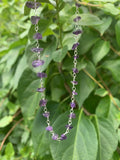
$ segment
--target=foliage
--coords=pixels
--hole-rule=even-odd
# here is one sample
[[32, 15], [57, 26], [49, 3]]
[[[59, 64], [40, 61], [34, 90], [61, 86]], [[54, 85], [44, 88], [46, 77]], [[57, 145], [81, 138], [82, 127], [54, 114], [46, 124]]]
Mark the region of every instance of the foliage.
[[[45, 131], [46, 123], [45, 119], [42, 115], [42, 110], [39, 106], [40, 94], [35, 92], [39, 85], [39, 80], [36, 76], [37, 71], [32, 68], [31, 63], [35, 56], [30, 49], [36, 43], [33, 39], [34, 32], [34, 26], [31, 25], [29, 18], [35, 13], [24, 6], [24, 1], [13, 0], [9, 1], [3, 0], [0, 3], [0, 18], [1, 26], [0, 31], [1, 35], [0, 46], [0, 130], [0, 142], [6, 142], [2, 145], [0, 159], [3, 160], [16, 160], [21, 159], [28, 160], [32, 159], [39, 160], [86, 160], [120, 160], [120, 95], [120, 75], [119, 71], [120, 65], [120, 7], [119, 0], [88, 0], [78, 1], [83, 5], [79, 10], [81, 18], [80, 24], [83, 32], [79, 39], [80, 44], [78, 50], [79, 54], [78, 65], [79, 73], [77, 77], [78, 84], [77, 89], [78, 94], [76, 97], [77, 107], [75, 110], [77, 117], [73, 122], [73, 128], [65, 141], [59, 142], [52, 141], [50, 135]], [[72, 33], [74, 29], [74, 25], [73, 20], [75, 16], [75, 8], [74, 1], [70, 0], [38, 0], [43, 4], [38, 11], [41, 18], [39, 22], [39, 30], [44, 39], [39, 41], [40, 45], [44, 50], [41, 57], [46, 61], [41, 70], [46, 72], [48, 76], [44, 82], [46, 86], [46, 96], [48, 100], [47, 106], [51, 113], [50, 120], [56, 132], [60, 134], [65, 130], [65, 126], [67, 122], [70, 99], [71, 87], [73, 54], [72, 47], [74, 41]], [[26, 42], [29, 36], [28, 43]]]

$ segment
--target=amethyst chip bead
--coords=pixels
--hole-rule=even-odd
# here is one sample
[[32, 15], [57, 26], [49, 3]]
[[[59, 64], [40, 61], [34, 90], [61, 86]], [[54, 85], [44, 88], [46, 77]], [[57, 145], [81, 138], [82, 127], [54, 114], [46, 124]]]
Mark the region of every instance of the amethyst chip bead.
[[71, 125], [67, 125], [64, 127], [71, 129], [74, 127]]
[[71, 93], [74, 95], [78, 95], [78, 93], [74, 91]]
[[76, 118], [76, 117], [75, 113], [70, 113], [69, 117], [72, 118]]
[[26, 4], [27, 7], [33, 9], [35, 9], [36, 7], [36, 9], [40, 7], [41, 4], [38, 2], [27, 1]]
[[71, 108], [75, 108], [76, 106], [75, 102], [71, 102], [70, 104]]
[[35, 39], [39, 39], [37, 40], [42, 39], [42, 35], [41, 34], [37, 32], [37, 34], [36, 32], [33, 38]]
[[34, 52], [39, 53], [44, 50], [43, 49], [43, 48], [32, 48], [31, 51]]
[[40, 17], [38, 16], [32, 16], [31, 19], [31, 21], [33, 25], [38, 24], [38, 23], [40, 19]]
[[81, 19], [80, 15], [79, 17], [78, 15], [76, 18], [75, 17], [73, 21], [76, 22], [80, 21]]
[[42, 60], [34, 60], [32, 63], [33, 68], [34, 67], [37, 67], [43, 65], [44, 63], [44, 61]]
[[53, 134], [52, 137], [53, 140], [57, 140], [58, 139], [58, 135], [57, 134]]
[[71, 84], [72, 82], [75, 86], [76, 85], [79, 83], [77, 81], [71, 81]]
[[67, 139], [67, 136], [64, 134], [61, 135], [61, 140], [63, 140]]
[[77, 68], [73, 68], [73, 72], [76, 73], [78, 73], [79, 72]]
[[41, 107], [46, 106], [47, 102], [47, 100], [43, 99], [41, 99], [39, 103], [39, 106], [43, 106]]
[[43, 116], [47, 118], [48, 116], [49, 118], [50, 114], [49, 112], [45, 112], [44, 114], [43, 112]]
[[47, 127], [46, 128], [47, 131], [52, 131], [53, 129], [53, 127], [51, 126], [49, 126]]
[[76, 60], [80, 57], [77, 55], [73, 57], [75, 58], [74, 59]]
[[73, 44], [72, 49], [73, 50], [74, 50], [78, 47], [79, 43], [78, 41], [77, 43]]
[[38, 72], [37, 75], [39, 78], [46, 78], [47, 76], [47, 74], [43, 72]]
[[73, 34], [78, 35], [82, 33], [82, 30], [79, 29], [75, 31], [74, 30]]
[[77, 3], [75, 3], [76, 7], [79, 7], [77, 8], [81, 7], [81, 4]]
[[43, 88], [39, 88], [38, 87], [37, 92], [44, 92], [45, 90], [45, 88], [41, 87]]

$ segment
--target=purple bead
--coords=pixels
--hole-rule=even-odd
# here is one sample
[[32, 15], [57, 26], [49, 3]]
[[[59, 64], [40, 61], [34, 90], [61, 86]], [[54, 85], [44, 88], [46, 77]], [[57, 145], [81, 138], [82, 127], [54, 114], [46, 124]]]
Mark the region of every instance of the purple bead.
[[32, 62], [32, 66], [35, 67], [36, 67], [40, 66], [44, 64], [44, 61], [42, 60], [36, 60]]
[[38, 23], [40, 19], [40, 17], [38, 16], [32, 16], [31, 19], [32, 24], [35, 25], [33, 24], [38, 24]]
[[71, 93], [74, 95], [78, 95], [78, 93], [74, 91]]
[[47, 118], [48, 116], [49, 118], [50, 114], [49, 112], [45, 112], [44, 114], [43, 112], [43, 116]]
[[79, 43], [78, 41], [77, 43], [73, 44], [72, 49], [73, 50], [74, 50], [78, 47]]
[[37, 75], [39, 78], [46, 78], [47, 76], [47, 74], [43, 72], [38, 72]]
[[74, 58], [75, 60], [79, 58], [78, 54], [77, 56], [74, 56]]
[[73, 34], [78, 35], [82, 33], [82, 30], [79, 29], [75, 31], [74, 30]]
[[51, 126], [49, 126], [47, 127], [46, 128], [47, 131], [52, 131], [53, 129], [53, 127]]
[[64, 134], [61, 135], [61, 140], [63, 140], [67, 139], [67, 136]]
[[77, 3], [75, 3], [76, 7], [79, 7], [77, 8], [81, 7], [81, 4]]
[[43, 48], [32, 48], [31, 51], [34, 52], [39, 53], [44, 50], [43, 49]]
[[74, 127], [71, 125], [67, 125], [64, 127], [71, 129]]
[[37, 88], [37, 92], [44, 92], [45, 90], [45, 88]]
[[75, 102], [71, 102], [70, 104], [71, 108], [75, 108], [76, 106]]
[[72, 118], [76, 118], [76, 117], [75, 113], [70, 113], [69, 117]]
[[43, 99], [41, 99], [39, 103], [39, 106], [46, 106], [47, 102], [47, 100]]
[[41, 34], [37, 32], [36, 34], [35, 32], [34, 39], [42, 39], [42, 35]]
[[72, 81], [70, 82], [76, 85], [79, 83], [76, 81]]
[[58, 139], [58, 135], [56, 134], [55, 133], [52, 137], [53, 140], [57, 140]]
[[73, 72], [76, 73], [78, 73], [79, 72], [77, 68], [73, 68]]
[[38, 6], [42, 5], [38, 2], [27, 1], [26, 4], [27, 7], [33, 9], [35, 9], [36, 7], [36, 9], [40, 7]]
[[74, 18], [74, 20], [72, 21], [77, 22], [82, 18], [80, 16], [76, 16], [78, 17]]

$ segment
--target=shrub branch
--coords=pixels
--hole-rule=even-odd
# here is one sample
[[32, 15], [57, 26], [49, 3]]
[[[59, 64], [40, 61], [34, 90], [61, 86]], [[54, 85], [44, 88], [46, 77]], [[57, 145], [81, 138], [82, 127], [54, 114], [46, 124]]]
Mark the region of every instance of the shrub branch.
[[15, 124], [8, 132], [5, 136], [0, 146], [0, 151], [1, 151], [3, 146], [5, 142], [8, 137], [18, 124], [22, 122], [23, 120], [23, 118], [20, 119], [20, 120], [15, 123]]
[[93, 4], [85, 2], [81, 2], [77, 0], [75, 0], [76, 2], [80, 4], [85, 6], [96, 7], [102, 7], [102, 5], [98, 4]]

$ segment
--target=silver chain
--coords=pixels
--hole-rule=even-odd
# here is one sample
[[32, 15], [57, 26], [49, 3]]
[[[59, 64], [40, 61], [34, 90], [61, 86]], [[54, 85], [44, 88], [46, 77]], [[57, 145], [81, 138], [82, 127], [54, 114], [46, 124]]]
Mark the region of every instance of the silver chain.
[[[75, 96], [74, 92], [76, 91], [76, 87], [74, 83], [72, 83], [72, 91], [71, 102], [75, 102]], [[72, 119], [73, 118], [69, 117], [68, 122], [68, 126], [71, 126], [72, 124]], [[74, 58], [73, 62], [74, 66], [75, 69], [77, 66], [77, 59]], [[46, 122], [48, 127], [49, 125], [50, 127], [50, 121], [49, 116], [48, 115]], [[77, 80], [76, 79], [76, 73], [74, 72], [72, 73], [73, 81]], [[43, 109], [44, 113], [48, 113], [48, 110], [46, 106], [44, 106]], [[67, 135], [69, 132], [69, 127], [67, 127], [65, 132], [62, 134]], [[35, 32], [37, 33], [39, 29], [38, 24], [36, 24], [35, 27]], [[78, 57], [77, 56], [78, 54], [77, 47], [74, 51], [74, 56]], [[75, 23], [75, 30], [79, 29], [79, 23]], [[42, 77], [40, 80], [40, 86], [42, 87], [44, 86]], [[74, 113], [74, 109], [72, 107], [70, 110], [70, 114], [73, 114]], [[76, 35], [74, 37], [75, 39], [76, 44], [78, 41], [78, 36]], [[79, 13], [78, 7], [76, 7], [76, 13], [74, 14], [78, 15]], [[36, 47], [39, 48], [39, 42], [37, 39], [36, 43]], [[45, 93], [42, 93], [41, 97], [43, 98], [41, 99], [45, 99]], [[52, 134], [52, 137], [55, 133], [53, 130], [49, 132]], [[37, 56], [40, 61], [40, 53], [37, 53]], [[61, 141], [61, 137], [59, 137], [58, 136], [57, 141]], [[35, 6], [35, 10], [34, 13], [35, 11], [35, 16], [37, 15], [37, 11]], [[34, 1], [36, 5], [36, 0], [34, 0]]]

